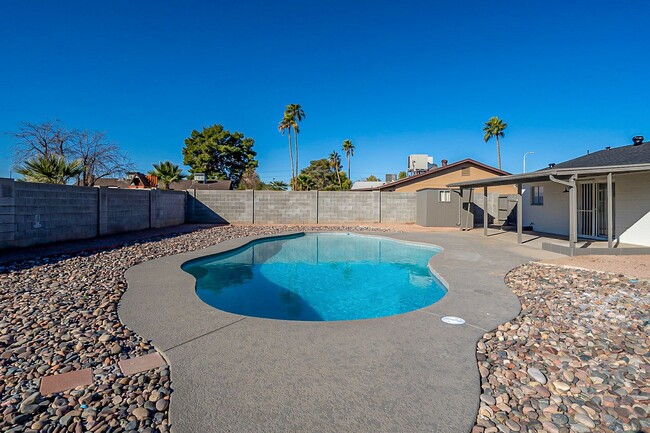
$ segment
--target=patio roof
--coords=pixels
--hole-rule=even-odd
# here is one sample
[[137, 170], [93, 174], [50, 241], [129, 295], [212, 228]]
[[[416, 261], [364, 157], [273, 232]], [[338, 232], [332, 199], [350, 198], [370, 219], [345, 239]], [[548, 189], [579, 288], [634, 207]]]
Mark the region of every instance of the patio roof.
[[617, 173], [621, 174], [626, 173], [650, 171], [650, 163], [639, 164], [617, 165], [594, 167], [560, 168], [548, 168], [533, 172], [475, 180], [451, 183], [446, 186], [451, 187], [470, 188], [509, 185], [546, 181], [550, 181], [549, 176], [558, 177], [558, 178], [584, 175], [592, 176], [597, 175], [606, 175], [610, 173]]

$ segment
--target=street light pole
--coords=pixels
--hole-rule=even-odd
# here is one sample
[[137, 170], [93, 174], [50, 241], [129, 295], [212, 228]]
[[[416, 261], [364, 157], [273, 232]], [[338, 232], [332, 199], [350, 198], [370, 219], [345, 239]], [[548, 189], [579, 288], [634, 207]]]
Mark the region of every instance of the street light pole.
[[526, 152], [523, 157], [523, 173], [526, 173], [526, 156], [529, 154], [533, 154], [536, 152], [532, 151], [528, 151], [530, 152]]

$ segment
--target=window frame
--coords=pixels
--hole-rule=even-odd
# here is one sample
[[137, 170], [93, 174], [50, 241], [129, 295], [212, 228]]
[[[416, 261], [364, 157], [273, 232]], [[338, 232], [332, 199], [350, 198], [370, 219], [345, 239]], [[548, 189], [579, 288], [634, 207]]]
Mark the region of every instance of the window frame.
[[[438, 198], [438, 202], [441, 203], [451, 203], [451, 190], [439, 190]], [[444, 194], [445, 199], [446, 197], [446, 200], [443, 200], [443, 192]]]
[[530, 196], [530, 205], [533, 206], [543, 206], [544, 204], [544, 186], [540, 185], [536, 185], [538, 186], [533, 186], [531, 187]]

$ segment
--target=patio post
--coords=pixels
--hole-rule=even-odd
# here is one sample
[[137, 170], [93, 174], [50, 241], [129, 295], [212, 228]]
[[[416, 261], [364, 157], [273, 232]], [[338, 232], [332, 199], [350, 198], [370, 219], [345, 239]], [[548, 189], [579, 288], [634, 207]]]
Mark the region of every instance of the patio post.
[[523, 223], [523, 211], [522, 207], [523, 203], [522, 196], [522, 183], [518, 183], [517, 186], [517, 243], [522, 245]]
[[459, 219], [458, 224], [461, 231], [463, 231], [463, 212], [464, 193], [464, 189], [460, 186], [459, 193], [459, 202], [458, 217]]
[[488, 218], [489, 216], [487, 208], [488, 206], [488, 188], [484, 186], [483, 191], [484, 196], [483, 199], [483, 210], [484, 236], [488, 236]]
[[612, 186], [613, 188], [612, 179], [612, 173], [608, 173], [607, 178], [607, 225], [608, 247], [609, 249], [613, 248], [613, 195]]
[[577, 241], [577, 190], [576, 175], [573, 175], [569, 181], [571, 183], [570, 190], [569, 205], [570, 219], [570, 223], [569, 244], [572, 255]]

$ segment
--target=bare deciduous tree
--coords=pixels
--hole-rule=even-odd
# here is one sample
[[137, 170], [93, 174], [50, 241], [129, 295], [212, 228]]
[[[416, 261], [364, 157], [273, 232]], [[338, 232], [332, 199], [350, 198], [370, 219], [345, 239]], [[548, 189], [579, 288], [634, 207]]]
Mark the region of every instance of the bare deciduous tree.
[[132, 169], [133, 165], [126, 154], [114, 143], [108, 141], [104, 132], [68, 129], [57, 120], [37, 124], [25, 121], [17, 131], [8, 133], [17, 141], [14, 152], [14, 165], [19, 166], [38, 157], [47, 157], [55, 155], [70, 161], [80, 160], [83, 168], [82, 174], [78, 178], [78, 183], [85, 186], [93, 186], [96, 180], [104, 177], [120, 175]]

